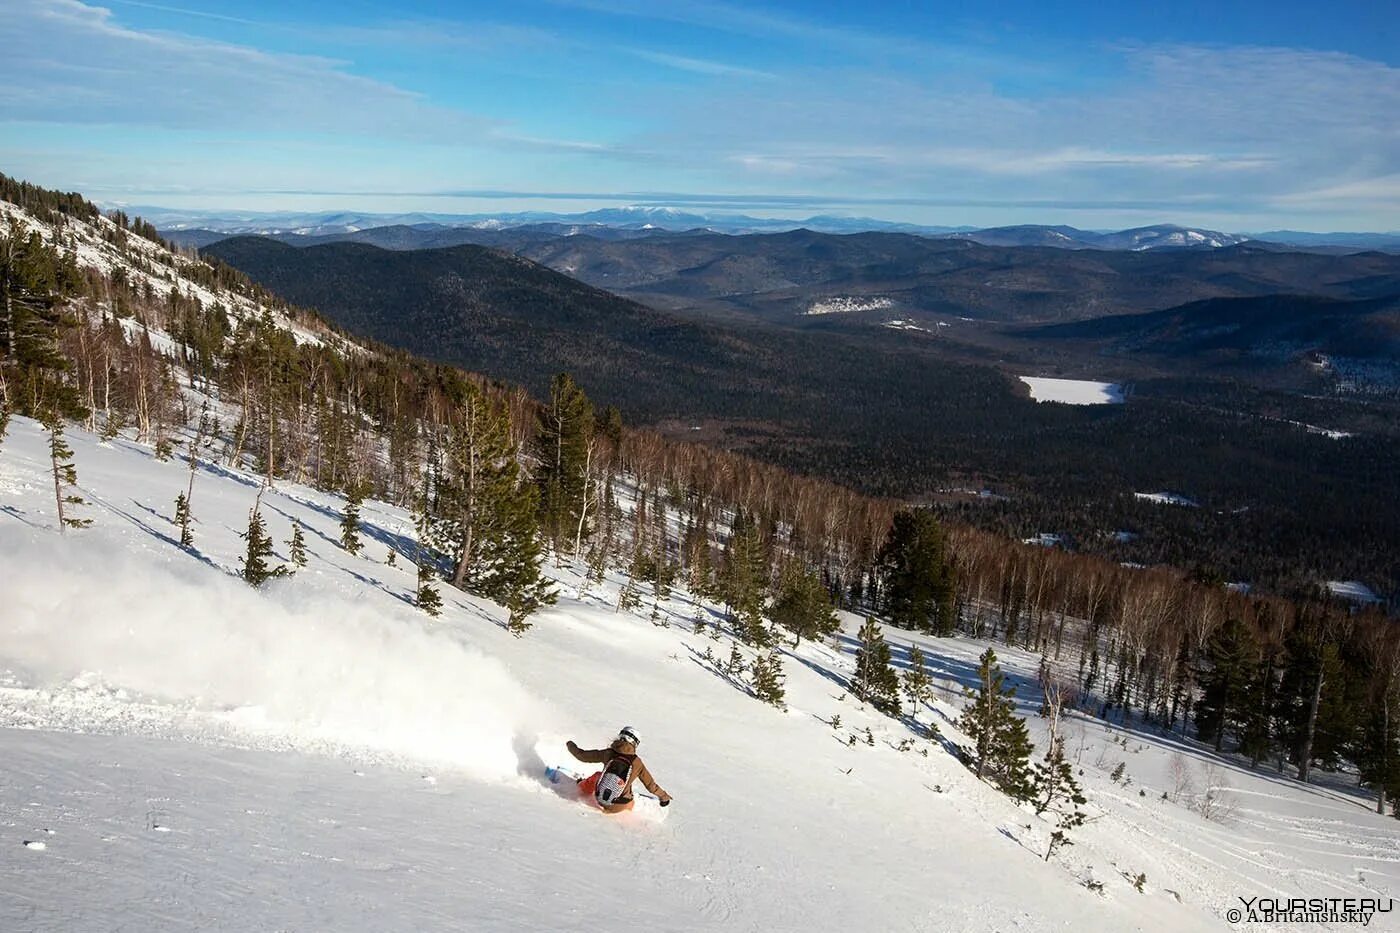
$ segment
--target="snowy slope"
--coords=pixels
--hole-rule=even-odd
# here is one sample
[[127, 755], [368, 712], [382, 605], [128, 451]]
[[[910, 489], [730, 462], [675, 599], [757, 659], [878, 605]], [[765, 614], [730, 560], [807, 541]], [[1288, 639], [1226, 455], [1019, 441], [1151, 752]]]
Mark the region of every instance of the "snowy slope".
[[[917, 715], [940, 726], [944, 739], [897, 751], [910, 727], [856, 706], [846, 694], [855, 619], [834, 645], [806, 645], [786, 657], [789, 712], [763, 707], [704, 660], [706, 648], [727, 657], [730, 643], [691, 632], [693, 618], [715, 614], [681, 595], [663, 605], [668, 628], [614, 610], [619, 580], [580, 597], [575, 573], [557, 568], [562, 597], [521, 640], [505, 632], [503, 610], [444, 588], [446, 612], [435, 622], [410, 607], [410, 562], [386, 566], [388, 548], [408, 546], [409, 516], [382, 503], [365, 503], [367, 550], [353, 558], [339, 548], [335, 496], [283, 483], [261, 500], [274, 538], [286, 540], [292, 517], [306, 524], [311, 565], [257, 593], [232, 576], [259, 478], [206, 464], [195, 483], [196, 554], [173, 546], [172, 501], [185, 482], [184, 462], [156, 463], [147, 447], [69, 432], [93, 528], [57, 535], [40, 429], [18, 418], [0, 448], [0, 564], [6, 581], [0, 635], [0, 929], [78, 931], [200, 929], [576, 929], [624, 911], [630, 922], [654, 930], [1187, 930], [1228, 928], [1222, 917], [1239, 896], [1391, 895], [1400, 885], [1400, 832], [1346, 793], [1225, 768], [1236, 813], [1230, 823], [1208, 822], [1181, 802], [1160, 800], [1177, 751], [1203, 783], [1203, 756], [1183, 739], [1131, 735], [1081, 717], [1068, 724], [1069, 752], [1083, 770], [1094, 821], [1073, 833], [1075, 846], [1042, 860], [1049, 825], [975, 780], [946, 749], [979, 642], [890, 633], [899, 660], [911, 641], [925, 646], [936, 670], [940, 698]], [[589, 812], [540, 779], [542, 764], [566, 761], [565, 738], [601, 745], [625, 722], [640, 731], [644, 758], [676, 801], [662, 824]], [[1033, 672], [1037, 659], [1002, 649], [1010, 671]], [[1120, 759], [1133, 783], [1125, 787], [1108, 776]]]

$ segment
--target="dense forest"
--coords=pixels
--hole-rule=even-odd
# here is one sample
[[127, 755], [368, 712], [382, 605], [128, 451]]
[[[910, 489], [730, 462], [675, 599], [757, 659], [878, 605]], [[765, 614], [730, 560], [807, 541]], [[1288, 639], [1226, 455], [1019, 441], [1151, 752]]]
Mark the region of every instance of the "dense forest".
[[[477, 246], [394, 252], [355, 242], [296, 248], [265, 238], [239, 237], [215, 245], [203, 254], [229, 261], [278, 294], [319, 310], [339, 325], [422, 356], [519, 384], [541, 398], [553, 373], [567, 369], [599, 402], [619, 407], [629, 423], [657, 427], [672, 437], [692, 436], [875, 496], [949, 506], [964, 521], [1016, 537], [1055, 532], [1077, 550], [1138, 564], [1212, 568], [1228, 580], [1300, 597], [1330, 580], [1362, 579], [1388, 598], [1400, 591], [1400, 565], [1385, 556], [1400, 550], [1400, 504], [1390, 478], [1400, 471], [1400, 436], [1393, 402], [1307, 398], [1220, 378], [1156, 377], [1137, 380], [1125, 405], [1088, 407], [1036, 404], [1007, 372], [948, 349], [947, 340], [919, 339], [885, 328], [832, 323], [796, 328], [706, 320], [645, 307], [518, 258]], [[1146, 508], [1133, 493], [1178, 492], [1202, 505], [1191, 511]], [[1353, 432], [1337, 439], [1308, 430], [1307, 423]], [[955, 489], [990, 490], [996, 497], [949, 497]]]
[[[62, 438], [68, 424], [149, 444], [155, 457], [185, 457], [191, 468], [188, 488], [171, 492], [179, 515], [198, 514], [197, 470], [218, 465], [256, 470], [264, 483], [299, 482], [344, 494], [343, 547], [358, 548], [356, 504], [369, 495], [411, 508], [417, 517], [418, 605], [432, 614], [442, 586], [458, 586], [509, 606], [511, 628], [526, 637], [533, 613], [553, 597], [540, 572], [543, 561], [575, 562], [593, 577], [612, 569], [627, 576], [621, 599], [635, 609], [679, 582], [727, 607], [723, 623], [735, 637], [767, 652], [752, 671], [758, 696], [781, 703], [779, 638], [819, 638], [831, 632], [837, 606], [942, 635], [969, 634], [1027, 648], [1046, 657], [1045, 687], [1107, 717], [1131, 718], [1165, 731], [1191, 731], [1214, 747], [1307, 780], [1312, 769], [1353, 765], [1384, 802], [1400, 788], [1400, 631], [1381, 613], [1360, 613], [1320, 597], [1295, 600], [1232, 591], [1210, 570], [1148, 569], [1032, 545], [738, 455], [629, 428], [617, 408], [597, 406], [573, 376], [557, 373], [539, 395], [395, 349], [352, 339], [312, 313], [288, 306], [229, 269], [171, 253], [139, 219], [100, 216], [85, 200], [0, 180], [0, 195], [16, 206], [0, 231], [0, 433], [11, 415], [37, 418], [48, 430], [60, 527], [82, 527], [81, 467]], [[887, 657], [873, 628], [862, 637], [863, 688], [885, 698]], [[243, 576], [255, 585], [267, 577], [267, 532], [254, 504]], [[108, 267], [78, 263], [79, 244], [120, 258]], [[197, 548], [186, 521], [181, 543]]]

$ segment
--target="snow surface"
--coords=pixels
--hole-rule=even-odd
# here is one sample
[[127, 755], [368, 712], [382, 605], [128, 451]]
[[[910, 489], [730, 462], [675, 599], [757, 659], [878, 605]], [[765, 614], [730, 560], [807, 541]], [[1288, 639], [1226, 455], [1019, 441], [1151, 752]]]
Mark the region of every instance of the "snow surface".
[[[445, 614], [432, 621], [406, 603], [415, 583], [408, 559], [386, 566], [387, 549], [409, 547], [410, 515], [378, 501], [364, 503], [366, 550], [352, 558], [338, 546], [339, 498], [287, 483], [262, 494], [272, 536], [285, 541], [292, 517], [306, 524], [310, 566], [255, 592], [233, 576], [258, 476], [203, 464], [194, 485], [195, 552], [176, 547], [172, 499], [184, 487], [186, 463], [154, 461], [150, 447], [69, 430], [93, 528], [56, 533], [41, 429], [18, 417], [0, 448], [0, 563], [5, 579], [0, 654], [0, 931], [578, 929], [625, 910], [628, 923], [655, 930], [1221, 930], [1238, 896], [1392, 896], [1400, 886], [1400, 829], [1345, 786], [1307, 786], [1227, 760], [1209, 775], [1210, 755], [1183, 737], [1130, 731], [1075, 712], [1066, 719], [1067, 752], [1083, 772], [1092, 820], [1049, 862], [1042, 859], [1051, 825], [976, 780], [948, 751], [962, 739], [953, 724], [984, 643], [888, 630], [898, 665], [916, 643], [929, 655], [938, 698], [915, 713], [918, 731], [854, 703], [847, 694], [857, 618], [832, 642], [785, 652], [789, 711], [762, 706], [704, 658], [730, 645], [693, 632], [693, 619], [717, 614], [682, 593], [659, 606], [666, 628], [614, 610], [620, 580], [588, 593], [572, 567], [552, 568], [562, 595], [522, 639], [504, 630], [504, 610], [444, 587]], [[569, 764], [562, 742], [603, 743], [625, 722], [639, 730], [645, 760], [675, 801], [664, 824], [603, 816], [561, 796], [541, 775], [545, 764]], [[1030, 684], [1037, 657], [997, 646], [1039, 743], [1046, 740]], [[1187, 804], [1210, 783], [1235, 807], [1229, 823], [1206, 821]], [[1196, 785], [1163, 801], [1178, 754]], [[942, 739], [921, 739], [919, 723], [939, 726]], [[1109, 778], [1121, 761], [1131, 785]]]
[[1139, 500], [1161, 505], [1169, 505], [1185, 507], [1199, 507], [1197, 502], [1183, 495], [1173, 492], [1161, 491], [1159, 492], [1135, 492], [1134, 496]]
[[1115, 383], [1043, 377], [1021, 376], [1017, 377], [1029, 386], [1032, 398], [1038, 402], [1055, 402], [1078, 405], [1120, 404], [1124, 402], [1122, 387]]
[[1378, 595], [1366, 584], [1361, 581], [1354, 580], [1350, 581], [1329, 581], [1326, 585], [1329, 591], [1335, 596], [1358, 603], [1369, 604], [1376, 604], [1382, 601]]
[[885, 297], [835, 296], [813, 302], [803, 314], [810, 316], [838, 313], [855, 313], [889, 309], [894, 307], [894, 300]]

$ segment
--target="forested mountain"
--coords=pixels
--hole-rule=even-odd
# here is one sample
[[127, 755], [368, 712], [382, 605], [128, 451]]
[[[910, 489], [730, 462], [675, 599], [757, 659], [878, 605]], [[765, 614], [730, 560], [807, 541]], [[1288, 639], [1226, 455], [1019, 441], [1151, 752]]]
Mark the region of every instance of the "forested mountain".
[[[839, 235], [802, 230], [771, 234], [727, 235], [704, 231], [676, 232], [539, 225], [499, 229], [426, 226], [393, 226], [320, 237], [281, 233], [275, 238], [301, 246], [353, 240], [392, 249], [438, 248], [466, 243], [491, 246], [529, 258], [583, 281], [658, 307], [694, 314], [755, 317], [796, 323], [819, 302], [845, 298], [874, 300], [891, 314], [1001, 321], [1066, 321], [1157, 310], [1213, 298], [1299, 294], [1344, 299], [1372, 298], [1400, 293], [1400, 256], [1381, 253], [1325, 254], [1288, 251], [1271, 244], [1246, 242], [1221, 248], [1144, 250], [1066, 249], [1043, 245], [1046, 237], [1064, 236], [1057, 228], [1021, 228], [981, 241], [960, 235], [940, 239], [887, 231]], [[208, 245], [210, 234], [193, 232], [190, 242]]]
[[[1012, 363], [995, 364], [1020, 346], [995, 335], [984, 346], [850, 321], [849, 314], [822, 314], [800, 329], [736, 317], [704, 321], [648, 308], [580, 284], [533, 263], [472, 246], [430, 251], [386, 251], [359, 244], [330, 244], [298, 250], [274, 241], [242, 238], [207, 249], [280, 294], [317, 308], [340, 325], [434, 358], [523, 383], [539, 396], [555, 370], [567, 366], [601, 401], [619, 406], [631, 421], [747, 452], [805, 474], [820, 475], [873, 494], [942, 502], [969, 521], [1018, 538], [1055, 531], [1081, 549], [1133, 562], [1212, 567], [1228, 577], [1296, 593], [1323, 580], [1363, 577], [1387, 593], [1400, 586], [1396, 567], [1384, 557], [1400, 540], [1400, 512], [1387, 473], [1400, 468], [1400, 438], [1385, 398], [1317, 398], [1203, 377], [1177, 356], [1156, 370], [1124, 357], [1101, 357], [1096, 343], [1063, 361], [1121, 367], [1134, 389], [1126, 405], [1091, 409], [1036, 404], [1027, 397]], [[795, 256], [833, 244], [896, 264], [910, 257], [880, 251], [923, 248], [911, 238], [883, 236], [833, 238], [803, 233], [776, 236]], [[1377, 287], [1355, 278], [1375, 257], [1337, 266], [1336, 257], [1302, 257], [1341, 276], [1318, 287], [1347, 291]], [[1207, 507], [1195, 510], [1157, 508], [1133, 495], [1162, 489], [1181, 490]], [[1286, 361], [1309, 370], [1318, 395], [1330, 392], [1316, 367]], [[1355, 435], [1338, 441], [1311, 431], [1308, 424]], [[1245, 256], [1273, 269], [1276, 255]], [[956, 491], [989, 489], [998, 495], [968, 497]], [[953, 243], [945, 249], [983, 251], [977, 244]], [[1078, 265], [1087, 254], [1053, 251]]]
[[1301, 295], [1275, 295], [1245, 298], [1217, 298], [1139, 315], [1123, 315], [1029, 329], [1022, 333], [1038, 339], [1087, 341], [1096, 345], [1102, 352], [1159, 355], [1187, 361], [1289, 361], [1306, 355], [1316, 363], [1323, 356], [1368, 360], [1396, 366], [1396, 382], [1400, 385], [1400, 294], [1381, 298], [1344, 300]]

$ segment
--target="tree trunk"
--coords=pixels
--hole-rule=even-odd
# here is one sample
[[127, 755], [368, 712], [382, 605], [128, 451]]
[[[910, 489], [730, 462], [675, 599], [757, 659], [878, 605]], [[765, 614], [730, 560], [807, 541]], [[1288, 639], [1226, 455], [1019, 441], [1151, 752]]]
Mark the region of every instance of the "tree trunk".
[[1320, 698], [1324, 681], [1325, 658], [1319, 657], [1319, 668], [1315, 687], [1311, 701], [1307, 728], [1298, 766], [1298, 779], [1307, 783], [1311, 767], [1312, 750], [1316, 728], [1316, 723], [1320, 702]]
[[1378, 798], [1376, 811], [1378, 815], [1383, 815], [1386, 802], [1387, 785], [1391, 779], [1390, 768], [1390, 749], [1388, 715], [1389, 709], [1389, 696], [1387, 692], [1382, 699], [1382, 757], [1381, 778], [1377, 783]]

